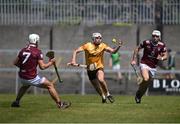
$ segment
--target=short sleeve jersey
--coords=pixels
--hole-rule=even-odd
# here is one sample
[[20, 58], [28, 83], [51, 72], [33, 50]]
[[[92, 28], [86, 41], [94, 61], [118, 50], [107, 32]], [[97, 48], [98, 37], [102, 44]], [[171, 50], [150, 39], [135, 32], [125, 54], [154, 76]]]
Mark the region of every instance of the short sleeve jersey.
[[153, 44], [151, 40], [146, 40], [142, 42], [139, 46], [139, 48], [143, 48], [144, 49], [143, 54], [141, 61], [141, 63], [146, 64], [150, 67], [152, 68], [156, 68], [157, 67], [158, 59], [157, 60], [158, 55], [160, 55], [165, 52], [166, 52], [167, 49], [166, 48], [165, 44], [163, 42], [159, 42], [155, 45]]
[[37, 70], [38, 60], [43, 60], [43, 56], [41, 50], [40, 50], [34, 46], [32, 45], [28, 45], [28, 46], [22, 49], [21, 50], [18, 55], [19, 60], [18, 63], [18, 67], [20, 68], [19, 72], [19, 76], [24, 79], [32, 79], [36, 77], [37, 75]]
[[105, 43], [101, 43], [97, 46], [90, 42], [87, 43], [81, 46], [81, 49], [85, 51], [86, 64], [89, 65], [95, 63], [97, 64], [97, 69], [100, 68], [104, 68], [104, 64], [103, 57], [105, 49], [108, 47]]

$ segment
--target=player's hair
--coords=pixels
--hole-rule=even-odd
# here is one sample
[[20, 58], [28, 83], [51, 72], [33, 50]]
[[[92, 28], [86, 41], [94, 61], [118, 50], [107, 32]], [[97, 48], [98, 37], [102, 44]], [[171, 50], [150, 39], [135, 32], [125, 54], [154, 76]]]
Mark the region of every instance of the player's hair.
[[40, 42], [40, 38], [38, 34], [30, 34], [29, 37], [29, 43], [36, 44]]

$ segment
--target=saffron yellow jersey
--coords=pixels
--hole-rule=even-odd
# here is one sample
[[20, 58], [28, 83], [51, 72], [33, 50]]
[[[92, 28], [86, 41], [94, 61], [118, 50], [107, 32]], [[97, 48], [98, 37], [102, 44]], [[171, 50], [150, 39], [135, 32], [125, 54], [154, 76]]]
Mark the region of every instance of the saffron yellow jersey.
[[81, 49], [85, 51], [86, 64], [89, 65], [95, 63], [96, 65], [97, 70], [99, 68], [104, 68], [104, 66], [103, 55], [105, 50], [108, 46], [104, 43], [101, 43], [98, 45], [97, 46], [90, 42], [86, 43], [80, 47]]

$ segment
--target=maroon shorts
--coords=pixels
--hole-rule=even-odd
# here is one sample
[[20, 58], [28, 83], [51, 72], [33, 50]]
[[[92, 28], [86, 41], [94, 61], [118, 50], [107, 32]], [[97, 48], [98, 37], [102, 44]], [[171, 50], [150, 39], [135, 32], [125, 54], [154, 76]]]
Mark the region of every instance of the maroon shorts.
[[90, 81], [91, 80], [97, 79], [97, 74], [98, 70], [100, 70], [104, 71], [104, 69], [102, 68], [98, 68], [100, 69], [92, 70], [94, 71], [87, 70], [87, 73]]

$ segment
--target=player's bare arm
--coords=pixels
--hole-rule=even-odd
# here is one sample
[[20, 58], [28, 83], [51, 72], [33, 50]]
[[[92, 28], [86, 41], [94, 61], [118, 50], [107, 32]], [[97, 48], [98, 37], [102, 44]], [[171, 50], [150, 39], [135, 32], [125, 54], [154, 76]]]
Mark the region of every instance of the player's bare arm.
[[48, 63], [44, 63], [44, 61], [42, 60], [38, 60], [38, 62], [40, 69], [44, 70], [45, 69], [51, 66], [55, 63], [55, 58], [51, 59], [50, 59]]
[[166, 52], [162, 52], [164, 53], [158, 55], [157, 59], [162, 61], [167, 60], [168, 54], [167, 50]]
[[76, 49], [73, 51], [72, 59], [70, 63], [72, 64], [76, 64], [76, 58], [77, 54], [83, 51], [84, 50], [80, 47]]
[[15, 66], [19, 67], [18, 61], [19, 63], [19, 58], [17, 56], [13, 63]]
[[136, 63], [137, 55], [138, 55], [141, 48], [137, 46], [134, 50], [131, 63], [133, 65], [137, 64]]
[[104, 50], [106, 51], [112, 54], [112, 53], [116, 53], [120, 48], [122, 46], [122, 42], [120, 43], [119, 43], [117, 47], [113, 49], [114, 48], [108, 47]]

